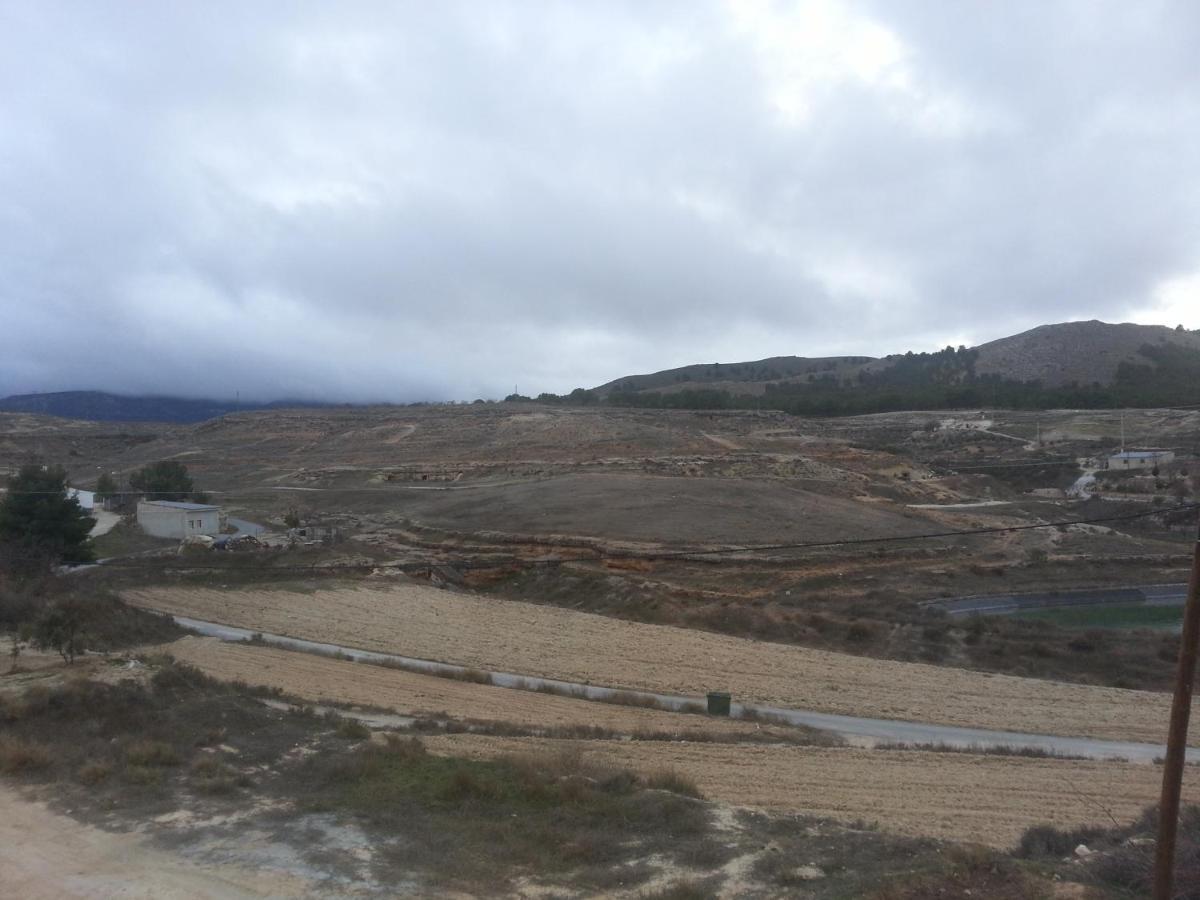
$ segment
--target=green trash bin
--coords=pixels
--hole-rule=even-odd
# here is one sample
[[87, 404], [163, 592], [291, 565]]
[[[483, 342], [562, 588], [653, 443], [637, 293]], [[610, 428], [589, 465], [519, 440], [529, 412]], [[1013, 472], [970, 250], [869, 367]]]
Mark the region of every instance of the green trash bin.
[[714, 691], [707, 694], [707, 711], [709, 715], [722, 716], [729, 716], [731, 707], [731, 695], [727, 692]]

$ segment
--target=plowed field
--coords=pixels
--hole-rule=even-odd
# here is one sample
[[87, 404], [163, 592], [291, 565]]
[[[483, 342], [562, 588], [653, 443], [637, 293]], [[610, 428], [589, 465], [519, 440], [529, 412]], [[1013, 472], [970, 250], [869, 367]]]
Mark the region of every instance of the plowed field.
[[687, 739], [700, 734], [719, 735], [730, 740], [745, 737], [784, 736], [794, 728], [761, 726], [746, 722], [608, 704], [466, 682], [271, 648], [222, 642], [212, 638], [187, 637], [161, 648], [180, 661], [191, 664], [213, 677], [280, 689], [288, 694], [316, 702], [325, 701], [383, 707], [402, 713], [423, 716], [445, 715], [458, 719], [510, 723], [535, 728], [587, 725], [610, 729], [618, 733], [661, 732]]
[[561, 608], [469, 596], [418, 585], [402, 584], [380, 589], [340, 589], [302, 593], [279, 590], [220, 590], [178, 587], [126, 591], [129, 602], [171, 613], [297, 637], [495, 670], [597, 684], [694, 695], [718, 688], [732, 691], [737, 699], [841, 714], [1018, 731], [1148, 742], [1163, 741], [1169, 706], [1167, 695], [980, 673], [960, 669], [866, 658], [744, 639], [674, 627], [635, 623]]
[[[476, 735], [456, 735], [426, 739], [426, 746], [445, 755], [485, 757], [582, 747], [590, 758], [643, 771], [673, 768], [692, 777], [708, 799], [735, 805], [811, 814], [840, 820], [873, 822], [890, 831], [1010, 847], [1026, 827], [1041, 823], [1070, 826], [1130, 821], [1157, 800], [1161, 776], [1160, 767], [1122, 763], [1040, 759], [924, 752], [748, 745], [591, 741], [554, 741], [532, 738], [499, 738]], [[1191, 803], [1200, 800], [1200, 773], [1189, 768], [1185, 776], [1184, 798]]]

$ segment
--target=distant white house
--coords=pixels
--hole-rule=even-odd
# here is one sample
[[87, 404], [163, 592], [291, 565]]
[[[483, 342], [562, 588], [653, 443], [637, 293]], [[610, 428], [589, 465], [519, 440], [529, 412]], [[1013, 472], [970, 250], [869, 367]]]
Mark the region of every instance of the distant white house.
[[1124, 451], [1108, 456], [1107, 467], [1111, 469], [1152, 469], [1175, 460], [1173, 451], [1162, 449], [1150, 448]]
[[146, 533], [158, 537], [180, 539], [195, 535], [217, 536], [220, 532], [220, 508], [212, 505], [167, 501], [139, 501], [137, 508], [137, 522]]
[[72, 498], [78, 500], [81, 508], [88, 511], [94, 510], [96, 506], [95, 493], [91, 491], [82, 490], [68, 487], [66, 492], [68, 499]]

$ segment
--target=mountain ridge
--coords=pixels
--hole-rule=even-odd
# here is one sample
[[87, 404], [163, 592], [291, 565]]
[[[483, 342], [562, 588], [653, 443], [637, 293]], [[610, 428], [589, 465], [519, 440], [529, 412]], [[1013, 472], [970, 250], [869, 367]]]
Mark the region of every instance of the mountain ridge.
[[165, 396], [115, 394], [101, 391], [81, 390], [13, 395], [0, 399], [0, 412], [37, 414], [92, 421], [121, 422], [155, 422], [185, 424], [204, 421], [231, 413], [292, 407], [323, 407], [331, 404], [296, 401], [275, 401], [267, 403], [247, 403]]
[[[1175, 345], [1200, 353], [1200, 332], [1162, 326], [1088, 320], [1044, 325], [969, 348], [974, 353], [973, 374], [1023, 382], [1038, 382], [1047, 387], [1061, 387], [1072, 384], [1105, 386], [1114, 383], [1121, 365], [1155, 365], [1141, 351], [1145, 345]], [[767, 384], [793, 385], [833, 378], [842, 384], [852, 384], [863, 375], [877, 375], [893, 367], [899, 359], [913, 356], [912, 352], [891, 354], [881, 358], [860, 356], [818, 357], [781, 356], [757, 361], [695, 364], [614, 379], [591, 390], [602, 398], [621, 391], [636, 393], [655, 391], [667, 393], [706, 389], [753, 395], [764, 394]], [[767, 377], [759, 376], [767, 368]]]

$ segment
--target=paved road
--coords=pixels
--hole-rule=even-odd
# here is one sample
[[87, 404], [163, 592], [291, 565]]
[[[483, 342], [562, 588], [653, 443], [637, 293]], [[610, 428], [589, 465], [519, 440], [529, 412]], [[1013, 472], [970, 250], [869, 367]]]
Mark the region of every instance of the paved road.
[[235, 529], [234, 534], [229, 536], [249, 535], [257, 537], [268, 531], [265, 526], [242, 519], [233, 517], [228, 517], [226, 521], [229, 526]]
[[92, 538], [101, 536], [108, 533], [124, 518], [118, 513], [100, 509], [89, 511], [96, 521], [88, 536]]
[[1083, 607], [1113, 604], [1128, 605], [1179, 606], [1185, 604], [1187, 584], [1166, 584], [1104, 589], [1085, 589], [985, 595], [930, 601], [925, 606], [944, 609], [950, 616], [962, 616], [974, 614], [1003, 615], [1025, 610], [1061, 607]]
[[[1166, 753], [1164, 746], [1159, 745], [945, 726], [896, 720], [862, 718], [769, 706], [733, 703], [732, 710], [734, 717], [748, 711], [770, 713], [792, 723], [824, 729], [841, 735], [854, 744], [869, 746], [879, 742], [932, 743], [968, 748], [1028, 748], [1060, 754], [1100, 759], [1124, 759], [1137, 762], [1150, 762]], [[432, 673], [464, 672], [465, 667], [452, 664], [376, 652], [260, 632], [263, 642], [282, 648], [328, 656], [341, 655], [359, 662], [379, 664], [391, 662]], [[494, 684], [513, 688], [518, 682], [582, 692], [591, 698], [602, 699], [619, 689], [492, 671]], [[251, 630], [174, 615], [174, 620], [181, 626], [201, 634], [231, 641], [243, 641], [255, 634]], [[639, 691], [629, 691], [640, 696], [651, 698], [669, 709], [696, 703], [704, 698]], [[1188, 760], [1200, 760], [1200, 749], [1189, 751]]]

